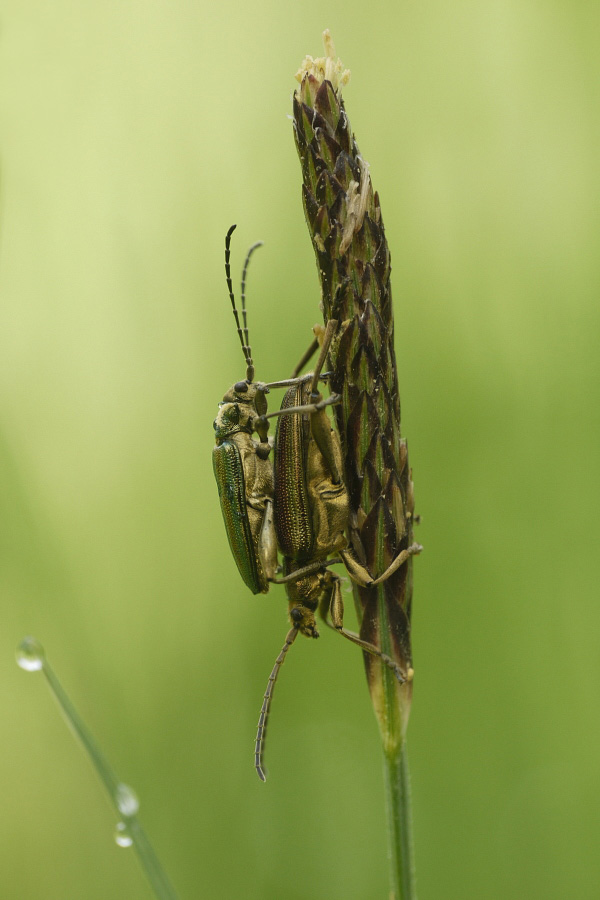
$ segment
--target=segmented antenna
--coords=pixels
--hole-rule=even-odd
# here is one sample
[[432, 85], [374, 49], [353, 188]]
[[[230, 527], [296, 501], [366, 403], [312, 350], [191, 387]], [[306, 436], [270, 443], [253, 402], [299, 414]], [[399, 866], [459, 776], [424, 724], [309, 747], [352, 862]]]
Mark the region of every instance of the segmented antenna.
[[247, 272], [251, 256], [258, 247], [263, 246], [263, 241], [258, 241], [249, 248], [244, 264], [241, 282], [241, 294], [242, 314], [244, 329], [244, 338], [248, 350], [251, 354], [251, 350], [249, 343], [246, 308], [245, 303], [245, 289]]
[[296, 638], [299, 630], [294, 626], [288, 633], [286, 637], [285, 642], [276, 660], [272, 671], [269, 678], [259, 717], [257, 733], [255, 745], [255, 766], [258, 776], [263, 782], [266, 781], [266, 774], [263, 764], [264, 749], [266, 737], [267, 724], [271, 705], [274, 687], [276, 681], [281, 667], [285, 659], [286, 654]]
[[246, 380], [251, 383], [254, 378], [254, 367], [249, 339], [245, 301], [245, 295], [246, 275], [251, 255], [257, 247], [262, 246], [262, 241], [252, 245], [247, 254], [243, 268], [241, 288], [242, 316], [243, 328], [240, 321], [235, 301], [231, 276], [230, 259], [230, 250], [231, 236], [236, 227], [234, 223], [227, 232], [225, 242], [225, 268], [227, 285], [240, 341], [246, 362], [247, 367]]

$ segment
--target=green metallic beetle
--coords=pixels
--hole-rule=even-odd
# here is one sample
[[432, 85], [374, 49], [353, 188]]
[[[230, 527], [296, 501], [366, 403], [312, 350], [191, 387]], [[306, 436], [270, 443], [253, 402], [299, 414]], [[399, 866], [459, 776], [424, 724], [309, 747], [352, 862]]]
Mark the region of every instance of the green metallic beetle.
[[[232, 286], [230, 270], [230, 242], [235, 225], [228, 230], [226, 238], [225, 263], [227, 283], [237, 328], [246, 362], [246, 380], [235, 383], [225, 394], [214, 423], [216, 445], [213, 451], [213, 464], [223, 516], [232, 554], [244, 581], [254, 594], [267, 592], [277, 570], [277, 549], [272, 510], [274, 485], [273, 465], [269, 455], [274, 441], [268, 436], [267, 399], [268, 387], [260, 382], [254, 382], [254, 367], [249, 344], [245, 304], [245, 285], [247, 269], [252, 253], [261, 243], [254, 244], [248, 252], [243, 269], [241, 293], [243, 328], [240, 323]], [[260, 440], [253, 438], [256, 432]]]

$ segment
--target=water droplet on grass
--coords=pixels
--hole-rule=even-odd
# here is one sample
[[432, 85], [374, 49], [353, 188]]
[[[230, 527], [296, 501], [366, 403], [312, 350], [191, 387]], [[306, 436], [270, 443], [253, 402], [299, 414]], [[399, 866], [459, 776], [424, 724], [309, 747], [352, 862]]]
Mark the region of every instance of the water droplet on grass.
[[18, 646], [16, 652], [16, 660], [18, 665], [25, 671], [40, 671], [43, 667], [45, 655], [43, 647], [35, 638], [28, 636], [23, 639]]
[[137, 796], [131, 787], [124, 783], [119, 783], [115, 792], [115, 801], [120, 814], [126, 817], [131, 817], [137, 815], [139, 808], [139, 801]]
[[132, 846], [133, 840], [131, 833], [127, 824], [123, 822], [120, 822], [116, 825], [114, 837], [118, 846], [126, 848]]

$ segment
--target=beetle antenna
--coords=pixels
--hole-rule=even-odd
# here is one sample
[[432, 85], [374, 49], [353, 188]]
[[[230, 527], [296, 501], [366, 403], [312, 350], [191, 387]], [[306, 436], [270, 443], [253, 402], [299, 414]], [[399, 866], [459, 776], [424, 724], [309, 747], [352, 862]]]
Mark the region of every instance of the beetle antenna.
[[[231, 237], [237, 226], [234, 224], [229, 229], [226, 235], [225, 244], [225, 269], [227, 285], [233, 313], [235, 318], [238, 334], [246, 362], [247, 370], [246, 377], [249, 382], [253, 381], [254, 375], [254, 369], [250, 349], [247, 345], [247, 326], [245, 329], [246, 340], [244, 340], [244, 332], [241, 326], [235, 300], [231, 276], [230, 259], [230, 249]], [[243, 316], [245, 326], [245, 310]]]
[[266, 781], [266, 774], [263, 763], [264, 751], [266, 736], [267, 724], [271, 705], [274, 687], [276, 681], [281, 667], [285, 659], [286, 654], [296, 638], [299, 629], [295, 626], [288, 633], [285, 642], [276, 660], [272, 671], [269, 678], [259, 717], [257, 733], [255, 745], [255, 766], [258, 776], [263, 782]]
[[242, 314], [244, 330], [244, 336], [247, 348], [250, 350], [248, 333], [246, 308], [245, 301], [245, 292], [247, 272], [250, 260], [252, 255], [257, 248], [263, 246], [263, 242], [259, 241], [252, 245], [248, 250], [244, 264], [241, 283], [241, 296]]

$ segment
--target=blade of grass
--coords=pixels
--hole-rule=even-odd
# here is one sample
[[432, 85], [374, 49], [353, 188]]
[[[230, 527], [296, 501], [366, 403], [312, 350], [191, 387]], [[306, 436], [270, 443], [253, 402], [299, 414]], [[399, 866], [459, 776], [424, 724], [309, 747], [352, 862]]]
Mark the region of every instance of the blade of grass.
[[16, 656], [18, 665], [26, 671], [42, 671], [52, 694], [60, 707], [70, 728], [88, 755], [106, 790], [110, 800], [122, 820], [117, 827], [116, 841], [121, 847], [133, 846], [149, 884], [158, 900], [177, 900], [177, 895], [161, 865], [153, 848], [137, 817], [139, 802], [133, 790], [118, 779], [95, 740], [76, 710], [47, 659], [43, 647], [35, 638], [25, 637], [18, 646]]

